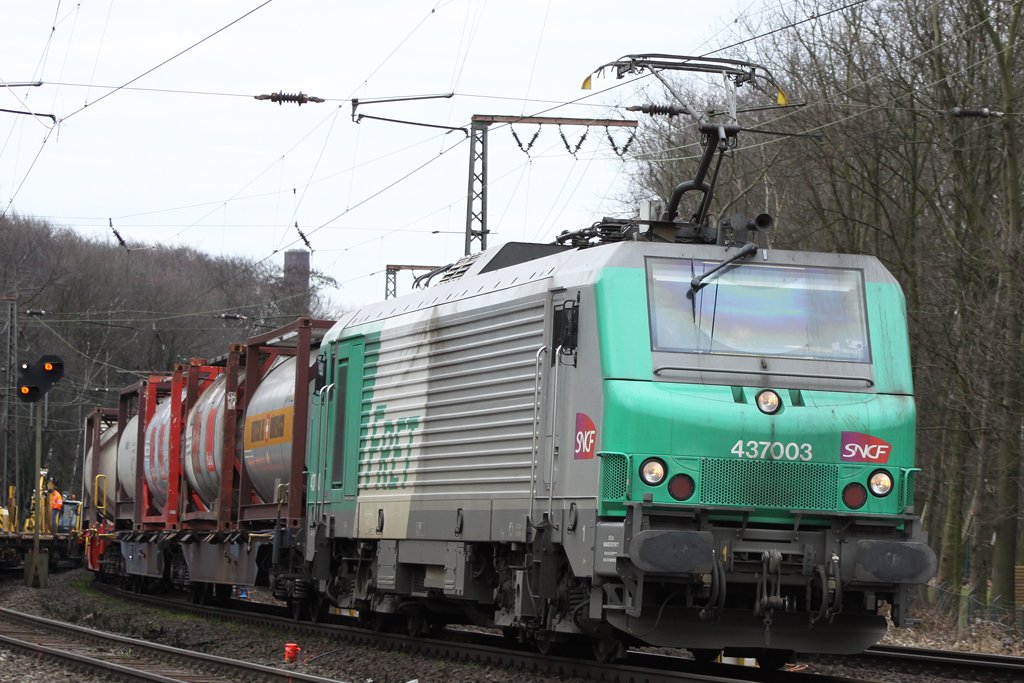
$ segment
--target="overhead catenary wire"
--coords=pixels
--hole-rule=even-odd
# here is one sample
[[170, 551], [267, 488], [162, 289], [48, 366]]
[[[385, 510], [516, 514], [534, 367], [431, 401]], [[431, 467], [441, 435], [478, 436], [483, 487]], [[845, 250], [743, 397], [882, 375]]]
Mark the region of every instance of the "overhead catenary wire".
[[[800, 20], [791, 22], [783, 27], [780, 27], [738, 43], [735, 43], [727, 47], [734, 47], [783, 30], [789, 29], [810, 21], [814, 21], [826, 16], [863, 4], [867, 0], [858, 0], [857, 2], [853, 2], [823, 13], [813, 15]], [[749, 147], [761, 146], [770, 143], [770, 142], [763, 142], [748, 146]], [[721, 49], [705, 53], [708, 55], [714, 54], [722, 50]], [[578, 98], [572, 102], [578, 102], [587, 98], [586, 97]], [[700, 142], [695, 142], [692, 146], [699, 146]], [[804, 132], [813, 132], [814, 129]]]
[[90, 108], [127, 86], [139, 80], [194, 49], [270, 4], [274, 0], [263, 0], [265, 1], [203, 38], [171, 56], [121, 85], [99, 97], [91, 103], [87, 103], [64, 118], [65, 121]]
[[[340, 226], [322, 226], [326, 229], [327, 227], [334, 228], [343, 229], [347, 228]], [[601, 158], [595, 155], [592, 155], [592, 158]], [[559, 103], [559, 105], [563, 105], [567, 103]], [[855, 5], [860, 3], [851, 3]], [[586, 98], [581, 98], [580, 97], [581, 101]], [[220, 206], [220, 203], [217, 203], [217, 206]], [[307, 183], [306, 187], [310, 186]], [[311, 176], [315, 174], [311, 174]]]
[[[265, 0], [263, 3], [209, 35], [118, 87], [106, 93], [91, 103], [87, 103], [61, 119], [60, 124], [90, 107], [112, 95], [128, 85], [140, 79], [181, 56], [269, 4], [274, 0]], [[18, 193], [28, 179], [46, 143], [50, 138], [48, 133], [29, 167], [24, 174], [9, 202], [0, 215], [0, 219], [6, 216], [9, 209]]]
[[[832, 100], [900, 68], [903, 61], [862, 81], [858, 81], [833, 95], [830, 99], [804, 103], [804, 109], [817, 106], [860, 107], [860, 111], [841, 118], [799, 131], [795, 135], [805, 135], [818, 132], [841, 124], [865, 114], [884, 108], [898, 100], [895, 97], [878, 104], [836, 103]], [[968, 27], [962, 31], [951, 36], [943, 42], [907, 59], [907, 62], [927, 57], [930, 53], [939, 50], [983, 26], [987, 19]], [[788, 24], [784, 28], [790, 28], [810, 20], [826, 16], [864, 3], [867, 0], [859, 0], [831, 11], [806, 19]], [[778, 143], [779, 139], [770, 139], [738, 146], [735, 151], [744, 151]], [[662, 157], [650, 161], [662, 162], [694, 160], [699, 154], [671, 157]], [[949, 114], [949, 111], [916, 107], [912, 108], [901, 107], [896, 109], [935, 114]], [[948, 76], [959, 75], [986, 62], [987, 58], [983, 58]], [[793, 115], [792, 111], [788, 111], [768, 121], [763, 125], [772, 125]], [[682, 146], [663, 149], [659, 152], [699, 147], [699, 140]], [[912, 91], [916, 93], [935, 85], [940, 81], [923, 84]], [[917, 14], [922, 14], [938, 4], [937, 0]], [[774, 29], [757, 37], [762, 37], [776, 33], [780, 30]], [[652, 150], [647, 154], [657, 154], [660, 150]], [[1008, 45], [1001, 53], [1015, 46]], [[997, 14], [1008, 11], [1009, 6]]]
[[[861, 105], [861, 109], [846, 116], [800, 130], [799, 134], [803, 135], [820, 132], [832, 127], [837, 126], [888, 106], [908, 93], [902, 93], [897, 97], [893, 97], [883, 102], [871, 105]], [[966, 66], [937, 80], [923, 83], [909, 93], [918, 93], [934, 86], [950, 77], [959, 75], [988, 62], [991, 57], [1008, 51], [1020, 45], [1024, 45], [1024, 38], [1008, 45], [993, 55], [985, 56]], [[978, 30], [990, 19], [986, 18], [951, 36], [942, 43], [931, 47], [904, 61], [909, 62], [924, 58], [933, 52], [941, 49], [966, 36], [972, 31]], [[860, 81], [837, 93], [832, 97], [839, 97], [874, 80], [881, 78], [887, 73], [899, 69], [905, 62], [901, 62], [863, 81]], [[779, 139], [770, 139], [736, 147], [736, 151], [744, 151], [779, 143]], [[944, 110], [914, 108], [912, 111], [936, 114], [950, 114]], [[830, 99], [817, 102], [809, 102], [805, 107], [824, 106], [834, 106]], [[765, 125], [772, 125], [783, 119], [790, 117], [793, 113], [788, 113], [765, 122]], [[689, 160], [696, 157], [686, 157], [664, 158], [663, 161]], [[1009, 11], [1008, 7], [1002, 11]]]
[[[442, 2], [438, 2], [428, 15], [427, 15], [407, 34], [384, 60], [371, 72], [370, 76], [368, 76], [364, 79], [364, 83], [378, 70], [385, 64], [386, 64], [399, 48], [407, 41], [409, 37], [411, 37], [436, 10], [437, 9], [442, 6]], [[204, 219], [210, 215], [219, 208], [226, 205], [226, 202], [214, 202], [210, 211], [205, 215], [187, 227], [176, 235], [175, 236], [175, 240], [179, 237], [188, 229], [196, 225]], [[286, 232], [282, 234], [281, 241], [279, 241], [278, 246], [270, 255], [271, 256], [281, 251], [282, 247], [281, 244], [285, 238]], [[335, 111], [330, 117], [328, 117], [331, 121], [331, 128], [333, 131], [333, 126], [339, 111]], [[236, 196], [242, 192], [245, 188], [244, 187], [227, 201], [234, 200]], [[324, 146], [320, 153], [322, 157], [323, 149], [326, 149], [327, 140], [330, 136], [329, 132], [326, 140], [325, 138]], [[247, 187], [257, 180], [260, 176], [258, 176], [251, 181], [245, 187]], [[250, 14], [263, 6], [268, 3], [264, 3], [264, 5], [261, 5], [248, 13]], [[311, 183], [307, 182], [307, 184], [302, 188], [305, 194], [305, 189], [309, 187]], [[267, 170], [271, 167], [276, 164], [279, 159], [275, 159], [275, 161]], [[294, 212], [292, 218], [289, 223], [293, 222], [295, 217]], [[120, 86], [115, 89], [122, 89], [127, 86]], [[186, 50], [178, 54], [183, 54], [192, 47], [186, 49]], [[293, 149], [298, 146], [299, 142], [291, 148]], [[133, 82], [139, 79], [137, 78], [129, 82]], [[295, 243], [294, 241], [287, 246], [290, 246]], [[267, 260], [266, 258], [259, 261], [261, 262]], [[106, 93], [108, 94], [103, 96], [105, 97], [112, 93]], [[240, 19], [234, 22], [232, 23], [237, 23]], [[244, 95], [248, 97], [252, 95]], [[315, 167], [313, 172], [315, 174]], [[195, 48], [195, 45], [191, 46]], [[272, 193], [266, 193], [269, 194], [274, 194]], [[303, 140], [306, 138], [304, 136]], [[210, 37], [209, 35], [207, 39]], [[199, 43], [195, 44], [198, 45]]]
[[[319, 154], [310, 172], [306, 184], [302, 186], [302, 192], [299, 196], [293, 208], [292, 214], [286, 224], [294, 222], [297, 214], [315, 174], [321, 163], [336, 122], [342, 110], [340, 106], [335, 109], [334, 117], [332, 117], [330, 126], [325, 137]], [[285, 231], [278, 242], [277, 248], [280, 249], [287, 233]], [[296, 222], [296, 229], [298, 227]]]
[[[92, 85], [94, 81], [97, 67], [99, 63], [99, 59], [106, 37], [106, 33], [109, 26], [114, 0], [108, 0], [108, 8], [100, 38], [97, 44], [96, 55], [93, 61], [93, 64], [89, 80]], [[86, 85], [87, 90], [84, 96], [83, 106], [88, 103], [89, 95], [93, 86], [91, 85]], [[73, 85], [71, 84], [61, 84], [64, 85]]]

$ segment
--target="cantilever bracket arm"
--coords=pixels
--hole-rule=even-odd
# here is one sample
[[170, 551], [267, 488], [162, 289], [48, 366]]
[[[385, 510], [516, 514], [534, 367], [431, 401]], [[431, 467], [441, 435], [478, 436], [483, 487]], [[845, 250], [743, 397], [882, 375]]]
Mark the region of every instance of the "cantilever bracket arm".
[[629, 74], [641, 74], [646, 70], [656, 75], [661, 70], [722, 74], [731, 79], [738, 86], [748, 82], [756, 85], [758, 79], [764, 80], [777, 90], [777, 101], [782, 105], [787, 100], [784, 91], [770, 71], [762, 65], [742, 60], [653, 53], [623, 55], [617, 60], [602, 65], [593, 71], [584, 83], [584, 89], [588, 89], [592, 76], [603, 74], [604, 70], [609, 68], [614, 69], [616, 77], [620, 79]]

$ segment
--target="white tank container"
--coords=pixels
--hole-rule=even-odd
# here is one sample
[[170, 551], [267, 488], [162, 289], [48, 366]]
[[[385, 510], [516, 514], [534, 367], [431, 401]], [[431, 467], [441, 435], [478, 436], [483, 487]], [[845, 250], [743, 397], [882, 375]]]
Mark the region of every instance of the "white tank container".
[[129, 419], [125, 426], [124, 433], [120, 437], [117, 447], [117, 457], [116, 472], [119, 483], [129, 499], [134, 500], [135, 496], [137, 464], [136, 456], [138, 448], [138, 426], [139, 418], [137, 414]]
[[[97, 503], [106, 504], [108, 511], [112, 511], [115, 498], [117, 469], [118, 439], [117, 425], [113, 425], [104, 431], [99, 437], [99, 456], [97, 472], [93, 473], [94, 453], [94, 448], [90, 445], [86, 452], [83, 475], [84, 485], [84, 500], [86, 505], [93, 506]], [[98, 501], [93, 500], [94, 491], [98, 485]], [[98, 475], [105, 477], [95, 481]]]

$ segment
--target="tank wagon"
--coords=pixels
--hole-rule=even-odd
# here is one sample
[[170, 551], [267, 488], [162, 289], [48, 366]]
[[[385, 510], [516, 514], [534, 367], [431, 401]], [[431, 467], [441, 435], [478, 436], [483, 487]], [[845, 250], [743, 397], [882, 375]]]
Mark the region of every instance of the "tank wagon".
[[[854, 653], [882, 637], [888, 616], [899, 626], [910, 591], [932, 577], [936, 563], [914, 511], [915, 412], [904, 299], [899, 285], [875, 257], [777, 250], [766, 246], [771, 216], [732, 217], [712, 228], [707, 213], [712, 183], [704, 179], [715, 157], [733, 147], [739, 126], [698, 121], [706, 146], [695, 179], [678, 185], [664, 212], [646, 220], [606, 220], [545, 245], [512, 243], [463, 258], [428, 289], [359, 309], [330, 326], [300, 321], [289, 331], [250, 341], [226, 364], [181, 368], [160, 405], [157, 378], [134, 399], [140, 419], [135, 440], [136, 493], [134, 515], [95, 539], [109, 543], [92, 566], [119, 576], [193, 588], [197, 600], [226, 595], [232, 584], [264, 583], [301, 618], [320, 618], [330, 607], [354, 610], [367, 625], [422, 633], [448, 622], [487, 625], [546, 650], [585, 643], [603, 660], [621, 656], [629, 644], [687, 648], [705, 660], [726, 649], [778, 668], [796, 652]], [[664, 55], [634, 55], [610, 64], [621, 73], [665, 67]], [[303, 328], [319, 330], [282, 355], [272, 344]], [[678, 220], [680, 200], [695, 191], [700, 207], [690, 220]], [[734, 79], [754, 66], [705, 59]], [[681, 113], [669, 107], [646, 107], [650, 113]], [[168, 419], [158, 419], [156, 405], [168, 406]]]
[[[230, 347], [227, 354], [214, 360], [196, 359], [166, 375], [153, 375], [121, 391], [118, 409], [97, 409], [88, 419], [84, 498], [92, 525], [85, 533], [88, 568], [143, 591], [163, 585], [191, 589], [197, 602], [229, 596], [233, 585], [254, 585], [261, 570], [263, 584], [270, 566], [275, 529], [283, 538], [299, 532], [304, 518], [304, 471], [312, 354], [333, 322], [303, 318], [284, 327]], [[116, 457], [110, 459], [111, 444], [116, 445]]]

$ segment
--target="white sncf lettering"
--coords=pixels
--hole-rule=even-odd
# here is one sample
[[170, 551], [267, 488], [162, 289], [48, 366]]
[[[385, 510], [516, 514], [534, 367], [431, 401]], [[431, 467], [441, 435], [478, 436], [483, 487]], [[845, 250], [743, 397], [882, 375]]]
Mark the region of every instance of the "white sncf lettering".
[[869, 444], [847, 443], [841, 456], [845, 459], [857, 459], [880, 460], [885, 461], [888, 456], [892, 445], [886, 444]]
[[578, 453], [589, 452], [593, 450], [596, 438], [596, 430], [591, 430], [584, 432], [580, 432], [576, 434], [576, 447], [575, 451]]
[[592, 419], [584, 413], [577, 413], [575, 423], [576, 428], [575, 432], [574, 459], [578, 460], [585, 459], [593, 459], [595, 455], [597, 432], [597, 428]]

